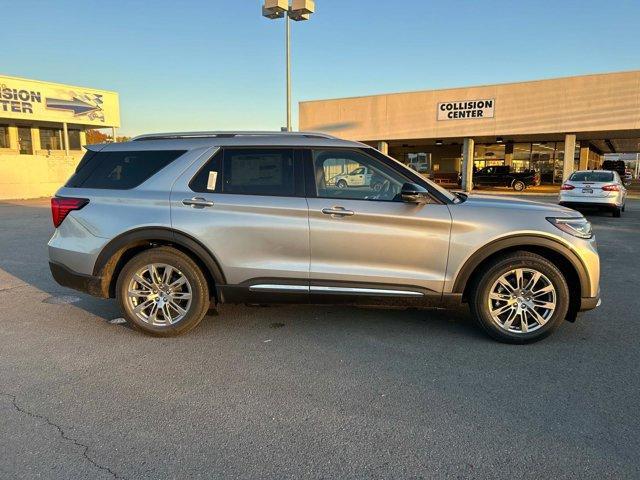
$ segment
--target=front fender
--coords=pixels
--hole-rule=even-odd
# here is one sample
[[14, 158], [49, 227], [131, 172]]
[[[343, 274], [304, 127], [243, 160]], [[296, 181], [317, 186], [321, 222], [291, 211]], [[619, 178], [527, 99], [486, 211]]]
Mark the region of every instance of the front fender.
[[454, 280], [452, 293], [463, 293], [469, 280], [476, 269], [482, 262], [491, 256], [502, 251], [512, 250], [518, 247], [524, 248], [533, 246], [551, 250], [563, 256], [574, 268], [580, 281], [581, 297], [591, 297], [591, 280], [586, 266], [573, 247], [558, 240], [541, 235], [529, 234], [521, 234], [495, 240], [485, 245], [476, 251], [464, 262], [462, 266], [454, 276]]

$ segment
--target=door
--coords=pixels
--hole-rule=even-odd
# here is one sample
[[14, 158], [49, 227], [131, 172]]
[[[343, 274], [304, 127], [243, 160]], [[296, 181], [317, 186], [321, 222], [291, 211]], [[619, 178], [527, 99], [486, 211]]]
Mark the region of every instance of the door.
[[478, 176], [478, 183], [481, 183], [483, 185], [495, 185], [503, 180], [500, 179], [495, 166], [490, 166], [483, 169]]
[[[358, 149], [317, 149], [307, 153], [307, 193], [308, 197], [311, 253], [310, 272], [310, 290], [312, 300], [322, 301], [322, 295], [358, 295], [439, 298], [443, 289], [448, 251], [451, 218], [447, 205], [432, 202], [424, 205], [404, 203], [399, 194], [403, 184], [411, 181], [391, 160], [387, 162], [369, 155]], [[325, 180], [328, 167], [341, 162], [348, 164], [357, 163], [371, 172], [376, 178], [376, 186], [353, 187], [339, 189]]]
[[[238, 301], [247, 301], [248, 292], [272, 294], [285, 291], [291, 294], [308, 294], [309, 244], [308, 210], [304, 192], [302, 161], [292, 149], [274, 148], [226, 148], [216, 152], [210, 159], [196, 162], [178, 179], [171, 193], [172, 228], [190, 235], [200, 242], [214, 255], [226, 278], [225, 292], [227, 301], [233, 301], [239, 295]], [[276, 295], [272, 295], [269, 301], [277, 301]]]
[[18, 135], [19, 153], [22, 154], [29, 154], [29, 155], [33, 154], [32, 144], [31, 127], [18, 127]]

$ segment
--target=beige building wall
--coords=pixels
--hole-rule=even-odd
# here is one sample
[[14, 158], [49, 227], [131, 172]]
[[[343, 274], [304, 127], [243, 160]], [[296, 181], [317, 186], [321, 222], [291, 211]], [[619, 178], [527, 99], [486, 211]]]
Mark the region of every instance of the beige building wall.
[[[544, 134], [591, 132], [627, 132], [640, 129], [640, 71], [592, 75], [496, 85], [390, 94], [328, 100], [306, 101], [300, 103], [299, 130], [327, 132], [344, 138], [365, 141], [508, 136], [512, 135], [529, 136]], [[495, 99], [494, 118], [443, 120], [437, 121], [437, 103], [480, 99]]]
[[76, 151], [67, 156], [62, 152], [57, 152], [50, 155], [30, 155], [8, 154], [0, 155], [0, 200], [35, 198], [51, 196], [61, 187], [73, 173], [84, 152]]
[[[84, 154], [84, 150], [70, 150], [68, 155], [62, 150], [42, 150], [40, 144], [40, 133], [38, 127], [31, 127], [32, 154], [20, 154], [18, 143], [18, 129], [15, 125], [8, 128], [9, 148], [0, 148], [0, 200], [36, 198], [51, 196], [63, 185], [74, 172], [77, 165]], [[80, 136], [81, 144], [86, 143], [86, 133], [81, 131]]]

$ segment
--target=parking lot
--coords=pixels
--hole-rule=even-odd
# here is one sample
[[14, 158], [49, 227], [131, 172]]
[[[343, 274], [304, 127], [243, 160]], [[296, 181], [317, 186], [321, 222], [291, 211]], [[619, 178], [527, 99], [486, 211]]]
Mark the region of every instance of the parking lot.
[[602, 307], [582, 315], [576, 323], [566, 322], [552, 337], [530, 346], [496, 344], [474, 327], [467, 309], [419, 311], [303, 306], [260, 307], [223, 306], [219, 316], [209, 316], [193, 333], [174, 339], [149, 338], [113, 321], [120, 316], [115, 301], [100, 300], [58, 286], [49, 275], [46, 245], [52, 230], [48, 200], [0, 203], [0, 478], [439, 478], [443, 477], [540, 478], [638, 478], [640, 474], [640, 342], [637, 334], [640, 308], [640, 200], [628, 200], [626, 213], [619, 220], [602, 213], [590, 213], [600, 250], [602, 265]]

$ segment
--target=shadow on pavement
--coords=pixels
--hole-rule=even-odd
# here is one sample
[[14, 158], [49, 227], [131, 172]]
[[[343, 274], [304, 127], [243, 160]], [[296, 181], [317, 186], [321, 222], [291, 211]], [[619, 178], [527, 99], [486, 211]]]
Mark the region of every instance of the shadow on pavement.
[[[109, 321], [119, 317], [121, 313], [115, 301], [96, 298], [58, 285], [51, 276], [48, 265], [47, 243], [53, 232], [49, 203], [49, 199], [0, 202], [0, 223], [3, 227], [0, 231], [0, 291], [8, 286], [2, 276], [2, 271], [50, 295], [53, 299], [47, 300], [55, 303], [58, 298], [65, 296], [78, 297], [73, 306]], [[218, 327], [225, 324], [224, 313], [233, 311], [233, 316], [254, 316], [257, 310], [266, 323], [273, 323], [284, 312], [292, 316], [291, 308], [299, 314], [298, 321], [303, 325], [317, 316], [317, 311], [324, 315], [329, 311], [331, 320], [324, 326], [345, 332], [357, 330], [359, 322], [364, 322], [371, 333], [377, 329], [388, 332], [400, 328], [414, 330], [416, 334], [425, 334], [425, 328], [433, 333], [442, 330], [484, 339], [484, 335], [477, 329], [465, 307], [455, 310], [430, 309], [425, 310], [381, 309], [380, 308], [303, 306], [277, 306], [262, 308], [237, 305], [224, 305], [220, 317], [208, 317], [196, 331], [204, 329], [214, 320]]]

